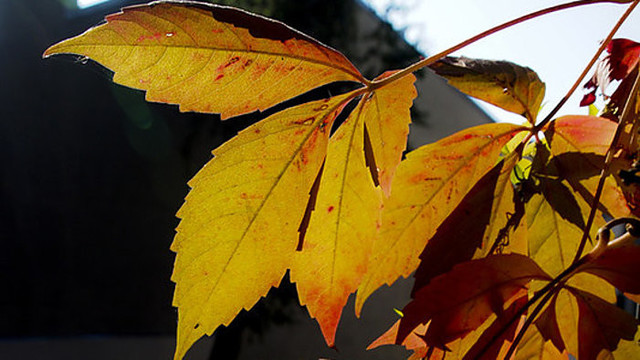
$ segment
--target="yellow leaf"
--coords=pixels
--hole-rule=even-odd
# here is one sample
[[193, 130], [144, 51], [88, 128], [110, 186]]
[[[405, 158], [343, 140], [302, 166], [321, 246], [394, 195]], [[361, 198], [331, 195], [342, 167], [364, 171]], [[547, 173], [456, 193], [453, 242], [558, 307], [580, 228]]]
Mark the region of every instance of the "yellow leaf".
[[389, 172], [379, 171], [389, 184], [391, 175], [399, 162], [406, 138], [409, 119], [409, 110], [415, 90], [412, 84], [415, 77], [411, 75], [371, 93], [365, 93], [356, 108], [330, 139], [325, 165], [319, 185], [316, 201], [304, 239], [302, 251], [296, 254], [290, 277], [297, 285], [301, 304], [306, 305], [311, 316], [317, 319], [329, 346], [333, 346], [337, 326], [344, 306], [350, 294], [356, 290], [367, 269], [369, 255], [376, 235], [382, 204], [382, 190], [375, 185], [367, 165], [363, 145], [365, 141], [365, 128], [374, 130], [374, 144], [373, 149], [375, 160], [385, 170], [392, 168]]
[[174, 303], [179, 309], [178, 340], [176, 358], [181, 358], [192, 344], [204, 334], [210, 334], [220, 325], [228, 325], [241, 309], [249, 309], [273, 286], [277, 286], [292, 260], [296, 247], [299, 227], [309, 198], [309, 191], [324, 160], [330, 130], [334, 119], [354, 93], [350, 93], [330, 99], [312, 102], [280, 112], [240, 132], [238, 136], [214, 151], [215, 156], [189, 183], [192, 188], [178, 214], [181, 220], [172, 248], [177, 254], [172, 280], [176, 283]]
[[364, 139], [363, 106], [367, 101], [363, 99], [358, 107], [330, 139], [326, 161], [321, 180], [316, 202], [304, 240], [302, 251], [296, 254], [290, 277], [297, 285], [301, 304], [307, 305], [310, 315], [317, 319], [330, 347], [334, 344], [335, 332], [342, 310], [350, 293], [355, 291], [366, 268], [369, 249], [374, 238], [382, 201], [380, 191], [375, 186], [366, 165], [362, 146]]
[[[545, 194], [539, 193], [533, 195], [526, 205], [526, 209], [528, 229], [528, 239], [529, 255], [551, 275], [557, 275], [571, 264], [581, 239], [586, 220], [581, 214], [589, 211], [589, 206], [583, 202], [569, 203], [570, 198], [565, 188], [555, 187], [549, 187]], [[579, 220], [580, 226], [563, 217], [547, 199], [553, 195], [558, 203], [566, 202], [573, 206], [568, 210], [575, 214]], [[591, 243], [587, 243], [587, 250], [591, 247]], [[561, 193], [560, 189], [565, 189]]]
[[[363, 115], [375, 162], [372, 166], [377, 166], [378, 180], [382, 189], [388, 198], [391, 190], [391, 183], [406, 146], [407, 137], [409, 132], [410, 110], [413, 99], [418, 95], [413, 85], [416, 76], [410, 74], [371, 93], [364, 106]], [[395, 72], [387, 72], [375, 79], [377, 80], [388, 77]]]
[[382, 285], [391, 283], [401, 276], [406, 277], [416, 269], [419, 261], [418, 257], [424, 247], [426, 242], [435, 232], [438, 225], [445, 219], [467, 192], [497, 161], [502, 147], [518, 132], [526, 128], [510, 124], [487, 124], [465, 130], [432, 144], [424, 146], [408, 154], [406, 160], [401, 163], [395, 176], [393, 190], [383, 209], [381, 230], [374, 244], [368, 270], [358, 290], [355, 313], [359, 313], [366, 298]]
[[149, 101], [179, 104], [181, 111], [221, 113], [222, 119], [258, 110], [262, 110], [314, 88], [335, 81], [367, 82], [356, 68], [340, 53], [281, 23], [234, 8], [191, 2], [155, 2], [147, 5], [127, 7], [121, 12], [106, 17], [107, 22], [93, 28], [78, 36], [59, 43], [46, 50], [44, 57], [56, 54], [69, 53], [88, 57], [115, 71], [114, 82], [130, 87], [147, 91], [146, 97]]

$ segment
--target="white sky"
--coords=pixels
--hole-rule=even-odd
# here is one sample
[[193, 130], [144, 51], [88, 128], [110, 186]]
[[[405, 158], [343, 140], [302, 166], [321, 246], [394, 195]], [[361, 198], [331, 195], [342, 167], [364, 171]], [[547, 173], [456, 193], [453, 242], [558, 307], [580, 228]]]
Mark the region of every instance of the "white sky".
[[[596, 4], [566, 10], [522, 23], [477, 42], [453, 54], [476, 58], [507, 60], [532, 68], [546, 84], [546, 94], [540, 119], [546, 115], [565, 94], [591, 58], [604, 38], [628, 6], [616, 4]], [[433, 0], [364, 0], [381, 16], [389, 21], [397, 29], [404, 29], [407, 40], [427, 55], [441, 51], [491, 27], [536, 10], [562, 3], [561, 1], [537, 0], [455, 0], [451, 1]], [[627, 20], [615, 37], [625, 37], [640, 42], [640, 6]], [[581, 86], [558, 114], [587, 114], [587, 108], [580, 108], [578, 104], [583, 94]], [[521, 122], [521, 118], [485, 103], [484, 109], [499, 121]], [[401, 5], [400, 10], [385, 11], [391, 3]]]
[[82, 9], [96, 5], [103, 2], [108, 1], [106, 0], [77, 0], [77, 6], [81, 9]]

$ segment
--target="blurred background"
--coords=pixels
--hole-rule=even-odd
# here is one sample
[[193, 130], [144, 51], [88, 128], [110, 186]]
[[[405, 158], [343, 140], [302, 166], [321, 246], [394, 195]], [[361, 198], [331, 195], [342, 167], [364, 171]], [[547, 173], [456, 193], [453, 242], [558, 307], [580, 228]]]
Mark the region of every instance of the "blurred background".
[[[189, 189], [185, 183], [212, 157], [210, 151], [262, 116], [256, 113], [222, 122], [218, 116], [179, 112], [176, 106], [144, 102], [144, 93], [110, 83], [111, 73], [96, 63], [64, 55], [42, 61], [41, 54], [49, 46], [101, 22], [105, 15], [141, 1], [107, 0], [94, 4], [86, 0], [0, 0], [0, 177], [0, 283], [0, 359], [168, 359], [172, 358], [177, 314], [171, 303], [173, 288], [170, 278], [175, 255], [168, 250], [178, 221], [175, 215]], [[187, 356], [192, 359], [406, 359], [408, 352], [390, 347], [365, 352], [366, 346], [398, 319], [392, 308], [402, 308], [408, 299], [410, 280], [398, 282], [394, 287], [379, 290], [365, 306], [363, 319], [355, 320], [352, 300], [347, 306], [337, 335], [337, 350], [326, 348], [318, 327], [298, 303], [294, 287], [285, 279], [280, 289], [274, 290], [251, 311], [242, 313], [230, 327], [218, 329], [213, 337], [201, 340]], [[366, 76], [373, 77], [388, 69], [398, 69], [423, 56], [364, 4], [357, 0], [247, 0], [223, 2], [281, 20], [345, 53]], [[492, 120], [465, 97], [425, 71], [420, 73], [417, 85], [420, 96], [414, 104], [410, 149], [467, 127]]]

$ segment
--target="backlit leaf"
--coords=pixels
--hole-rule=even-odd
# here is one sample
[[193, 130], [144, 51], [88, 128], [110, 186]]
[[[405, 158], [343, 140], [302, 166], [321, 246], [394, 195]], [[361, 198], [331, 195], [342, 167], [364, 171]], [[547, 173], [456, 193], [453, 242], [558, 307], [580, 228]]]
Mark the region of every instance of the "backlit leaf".
[[505, 61], [484, 60], [461, 57], [457, 58], [447, 57], [430, 66], [437, 74], [446, 78], [450, 84], [464, 93], [499, 107], [505, 110], [524, 116], [530, 123], [534, 123], [545, 93], [545, 85], [533, 70]]
[[68, 39], [47, 49], [43, 56], [65, 53], [77, 54], [93, 59], [115, 72], [114, 82], [145, 91], [149, 101], [179, 104], [181, 111], [219, 113], [224, 118], [267, 108], [309, 90], [334, 81], [365, 81], [358, 71], [342, 54], [279, 22], [233, 8], [194, 2], [155, 2], [147, 5], [127, 7], [121, 12], [106, 17], [107, 21], [74, 38]]
[[190, 346], [205, 333], [210, 334], [220, 325], [228, 325], [241, 309], [249, 309], [273, 286], [277, 286], [291, 263], [298, 240], [298, 231], [309, 197], [311, 187], [324, 160], [331, 124], [351, 95], [346, 94], [329, 100], [321, 100], [294, 107], [274, 115], [240, 132], [238, 136], [214, 151], [215, 157], [188, 183], [192, 188], [178, 214], [181, 220], [172, 248], [177, 254], [172, 280], [176, 283], [174, 303], [179, 309], [177, 358], [181, 358]]
[[400, 324], [397, 342], [402, 342], [407, 335], [420, 324], [424, 324], [430, 321], [425, 338], [428, 345], [444, 349], [448, 342], [463, 337], [480, 326], [493, 314], [500, 314], [505, 308], [506, 303], [512, 299], [518, 298], [531, 280], [547, 280], [551, 279], [534, 261], [524, 255], [509, 254], [507, 255], [494, 255], [456, 265], [452, 270], [434, 279], [415, 293], [414, 300], [403, 309], [403, 317]]
[[378, 237], [375, 241], [367, 272], [358, 291], [355, 313], [359, 313], [366, 298], [382, 285], [393, 283], [399, 276], [408, 277], [416, 268], [419, 261], [418, 257], [428, 240], [432, 237], [440, 223], [446, 218], [475, 183], [487, 173], [496, 163], [502, 147], [517, 133], [525, 128], [510, 124], [488, 124], [465, 130], [434, 143], [422, 147], [410, 153], [398, 168], [390, 198], [386, 201], [382, 214], [382, 226]]
[[[556, 158], [552, 160], [557, 172], [549, 175], [559, 176], [566, 180], [568, 184], [577, 197], [581, 198], [590, 204], [597, 187], [597, 183], [607, 150], [615, 132], [616, 125], [607, 119], [591, 116], [564, 116], [553, 121], [544, 132], [551, 149], [551, 155]], [[628, 216], [630, 212], [624, 196], [612, 175], [605, 180], [604, 190], [600, 200], [599, 208], [613, 217], [621, 217]]]
[[[367, 130], [368, 138], [370, 142], [375, 163], [369, 166], [376, 166], [377, 180], [386, 196], [389, 196], [391, 189], [391, 182], [395, 174], [405, 148], [409, 131], [410, 111], [413, 99], [418, 95], [413, 85], [416, 77], [411, 74], [370, 93], [362, 112]], [[375, 79], [377, 80], [390, 76], [394, 72], [387, 72]]]
[[[330, 139], [324, 168], [321, 177], [315, 205], [307, 230], [304, 235], [302, 251], [295, 255], [291, 275], [292, 280], [297, 283], [301, 304], [306, 305], [311, 316], [317, 318], [328, 345], [333, 346], [337, 324], [349, 296], [357, 289], [367, 269], [370, 252], [375, 239], [382, 206], [382, 194], [368, 166], [377, 165], [380, 183], [388, 186], [400, 158], [408, 134], [409, 110], [415, 91], [413, 74], [370, 93], [365, 93], [356, 108]], [[369, 137], [373, 149], [373, 165], [366, 163], [367, 130], [375, 135]]]

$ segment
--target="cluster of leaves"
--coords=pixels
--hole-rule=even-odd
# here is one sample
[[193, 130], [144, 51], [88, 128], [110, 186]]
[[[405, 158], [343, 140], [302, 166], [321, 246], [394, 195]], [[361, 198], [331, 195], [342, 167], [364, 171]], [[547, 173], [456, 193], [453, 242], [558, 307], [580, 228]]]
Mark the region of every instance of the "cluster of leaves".
[[[566, 359], [569, 353], [581, 359], [622, 357], [640, 353], [634, 339], [638, 325], [634, 318], [613, 305], [614, 287], [638, 299], [640, 287], [640, 248], [634, 243], [637, 221], [626, 217], [638, 215], [637, 154], [638, 43], [617, 39], [609, 45], [609, 55], [587, 87], [605, 87], [611, 79], [622, 80], [604, 117], [572, 116], [536, 121], [545, 87], [533, 70], [507, 62], [452, 58], [430, 58], [404, 70], [387, 72], [372, 80], [366, 79], [342, 54], [282, 24], [238, 9], [188, 2], [158, 2], [124, 9], [83, 34], [50, 47], [44, 55], [68, 53], [89, 57], [114, 71], [114, 82], [145, 91], [149, 101], [179, 104], [181, 110], [221, 114], [224, 119], [268, 108], [315, 88], [340, 80], [357, 84], [354, 90], [286, 108], [245, 129], [213, 152], [214, 157], [189, 183], [192, 189], [178, 215], [182, 219], [172, 248], [177, 254], [172, 280], [176, 283], [174, 304], [179, 310], [177, 358], [181, 358], [197, 339], [232, 321], [241, 309], [249, 309], [273, 286], [277, 286], [287, 270], [297, 287], [300, 302], [318, 322], [328, 345], [333, 347], [337, 325], [348, 296], [357, 291], [356, 314], [376, 289], [416, 272], [412, 299], [397, 324], [371, 346], [398, 342], [415, 351], [412, 358], [477, 358]], [[416, 94], [412, 72], [427, 65], [463, 92], [525, 117], [524, 125], [488, 124], [468, 129], [410, 152], [402, 162], [410, 121], [409, 109]], [[605, 217], [629, 224], [631, 231], [610, 243]]]

